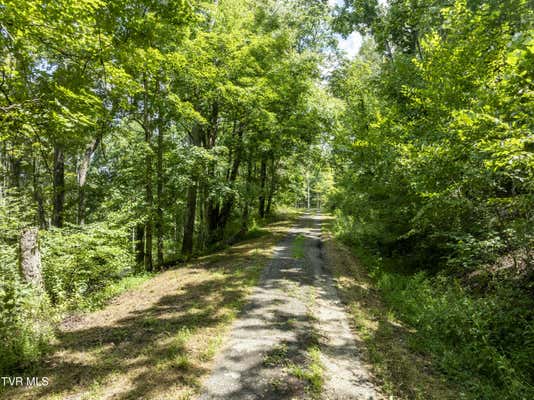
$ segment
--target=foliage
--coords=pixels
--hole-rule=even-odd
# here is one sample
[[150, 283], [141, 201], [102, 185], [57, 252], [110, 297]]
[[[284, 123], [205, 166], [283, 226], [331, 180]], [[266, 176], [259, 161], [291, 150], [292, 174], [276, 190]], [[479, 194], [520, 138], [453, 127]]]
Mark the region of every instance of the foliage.
[[[420, 331], [435, 339], [429, 346], [449, 372], [458, 366], [444, 356], [453, 344], [435, 330], [441, 323], [460, 344], [458, 357], [484, 378], [509, 384], [517, 394], [530, 378], [517, 346], [519, 336], [531, 332], [524, 299], [532, 288], [533, 200], [534, 178], [533, 135], [534, 9], [530, 0], [363, 0], [345, 0], [331, 12], [325, 0], [248, 0], [194, 1], [102, 0], [54, 2], [7, 0], [0, 7], [0, 256], [5, 273], [1, 282], [6, 303], [2, 313], [4, 332], [11, 327], [26, 332], [6, 343], [6, 368], [17, 365], [15, 348], [20, 348], [21, 360], [34, 359], [44, 335], [33, 327], [47, 301], [38, 306], [17, 273], [16, 248], [21, 229], [30, 225], [40, 227], [46, 290], [53, 308], [95, 308], [129, 281], [138, 282], [177, 261], [224, 246], [240, 238], [259, 234], [255, 222], [267, 220], [277, 205], [322, 206], [327, 202], [338, 214], [343, 234], [358, 246], [398, 261], [397, 271], [424, 272], [388, 284], [387, 274], [376, 279], [401, 297], [392, 299]], [[338, 59], [331, 25], [345, 36], [356, 30], [366, 35], [360, 54], [353, 60]], [[489, 275], [496, 270], [506, 270], [500, 285], [470, 293], [445, 276], [466, 280], [474, 274]], [[415, 305], [406, 300], [405, 292], [420, 300]], [[505, 327], [512, 322], [519, 327], [517, 333]], [[427, 312], [416, 306], [428, 300]], [[466, 321], [461, 305], [472, 314]], [[516, 303], [519, 313], [505, 308]], [[149, 274], [133, 278], [133, 271]], [[451, 319], [439, 320], [438, 311]], [[489, 371], [499, 363], [499, 372]], [[468, 355], [480, 350], [469, 362]]]
[[[93, 309], [132, 282], [139, 282], [180, 259], [209, 251], [246, 236], [250, 227], [255, 235], [255, 221], [268, 219], [278, 203], [303, 198], [302, 188], [289, 185], [302, 170], [292, 168], [302, 162], [297, 155], [316, 143], [330, 122], [329, 94], [320, 83], [320, 62], [333, 39], [329, 26], [329, 9], [325, 1], [311, 0], [285, 2], [236, 0], [206, 1], [91, 0], [85, 1], [62, 0], [54, 2], [9, 0], [0, 5], [0, 226], [1, 260], [14, 278], [0, 277], [22, 309], [30, 311], [23, 285], [17, 276], [15, 251], [22, 227], [39, 226], [45, 288], [53, 310]], [[6, 311], [5, 329], [30, 329], [25, 337], [32, 337], [32, 317], [23, 323], [12, 318], [15, 311]]]
[[335, 188], [329, 199], [330, 206], [337, 211], [339, 234], [362, 251], [372, 254], [371, 263], [375, 265], [374, 278], [388, 302], [401, 319], [417, 330], [418, 343], [413, 344], [414, 349], [432, 354], [438, 366], [452, 379], [465, 386], [471, 398], [519, 399], [531, 397], [534, 378], [528, 360], [532, 358], [533, 205], [534, 159], [532, 151], [532, 102], [533, 18], [532, 3], [524, 0], [496, 1], [440, 1], [390, 0], [384, 8], [373, 0], [360, 2], [348, 1], [337, 12], [337, 29], [346, 35], [355, 29], [368, 35], [359, 55], [333, 72], [330, 83], [333, 93], [346, 104], [335, 130], [332, 154]]
[[534, 355], [534, 346], [532, 341], [534, 304], [529, 296], [512, 285], [495, 281], [493, 290], [483, 295], [474, 295], [452, 279], [442, 274], [435, 277], [428, 277], [423, 272], [413, 275], [405, 275], [380, 268], [373, 270], [372, 275], [384, 298], [399, 319], [417, 330], [411, 346], [416, 351], [432, 355], [436, 366], [464, 387], [470, 399], [520, 399], [534, 395], [532, 384], [534, 377], [531, 360]]
[[[0, 288], [0, 373], [6, 374], [12, 371], [27, 369], [39, 360], [44, 351], [48, 348], [48, 343], [52, 336], [52, 331], [50, 323], [51, 311], [46, 299], [34, 292], [32, 288], [20, 282], [17, 276], [17, 270], [8, 265], [2, 263], [1, 272], [3, 277]], [[4, 249], [0, 249], [0, 253], [3, 260], [6, 254]]]
[[[496, 260], [499, 256], [523, 249], [526, 265], [531, 265], [532, 225], [532, 187], [534, 164], [530, 143], [532, 96], [531, 70], [525, 67], [531, 57], [531, 13], [525, 1], [516, 1], [513, 5], [495, 2], [477, 2], [473, 4], [457, 1], [439, 11], [440, 18], [417, 21], [417, 32], [428, 32], [415, 38], [417, 50], [404, 47], [384, 58], [380, 58], [380, 48], [368, 41], [358, 58], [333, 74], [332, 87], [335, 93], [345, 100], [347, 107], [336, 136], [333, 155], [336, 168], [337, 193], [332, 196], [332, 204], [344, 212], [358, 232], [357, 238], [378, 247], [384, 255], [402, 255], [411, 267], [429, 270], [447, 267], [462, 272]], [[403, 2], [394, 2], [384, 18], [391, 18]]]
[[40, 294], [21, 280], [18, 267], [18, 256], [15, 236], [24, 220], [21, 203], [11, 196], [5, 196], [0, 204], [0, 274], [1, 278], [0, 283], [0, 371], [3, 375], [15, 370], [27, 369], [37, 360], [46, 349], [48, 342], [52, 336], [50, 321], [54, 317], [46, 297]]
[[87, 301], [88, 297], [123, 277], [132, 274], [132, 268], [135, 264], [129, 248], [127, 233], [122, 229], [112, 229], [101, 224], [92, 224], [83, 228], [73, 227], [45, 232], [42, 242], [43, 264], [43, 271], [46, 290], [53, 304], [59, 304], [68, 303], [75, 306], [82, 302]]

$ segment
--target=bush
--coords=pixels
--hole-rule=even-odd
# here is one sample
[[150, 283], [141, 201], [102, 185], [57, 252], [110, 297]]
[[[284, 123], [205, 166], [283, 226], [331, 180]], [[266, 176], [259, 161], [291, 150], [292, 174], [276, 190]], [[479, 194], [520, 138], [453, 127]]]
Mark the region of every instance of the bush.
[[432, 277], [419, 273], [410, 276], [376, 269], [372, 274], [382, 292], [385, 299], [398, 317], [417, 330], [416, 339], [413, 344], [416, 350], [431, 354], [439, 368], [453, 379], [467, 387], [471, 398], [482, 399], [515, 399], [534, 398], [534, 368], [531, 361], [534, 357], [534, 301], [519, 288], [509, 283], [497, 283], [487, 292], [481, 295], [472, 294], [452, 279], [443, 275]]
[[34, 224], [34, 218], [26, 205], [16, 193], [5, 197], [0, 204], [0, 373], [7, 375], [20, 371], [28, 372], [31, 366], [44, 354], [53, 335], [53, 325], [60, 317], [62, 312], [66, 307], [88, 309], [103, 305], [106, 300], [123, 290], [148, 278], [148, 275], [132, 277], [117, 283], [121, 278], [130, 273], [134, 262], [129, 250], [127, 228], [107, 228], [102, 224], [94, 224], [83, 227], [70, 226], [66, 228], [40, 232], [40, 248], [42, 257], [43, 275], [46, 293], [40, 293], [22, 280], [18, 267], [18, 256], [17, 251], [19, 236], [23, 227]]
[[70, 227], [43, 232], [42, 239], [43, 271], [46, 289], [54, 305], [66, 305], [73, 309], [86, 303], [91, 296], [126, 275], [130, 274], [135, 263], [128, 247], [128, 239], [126, 230], [108, 228], [101, 224], [94, 224], [84, 227]]
[[41, 356], [52, 335], [50, 320], [51, 311], [46, 296], [35, 293], [31, 287], [23, 282], [18, 269], [18, 256], [17, 251], [18, 237], [23, 226], [28, 225], [31, 218], [24, 203], [16, 193], [9, 192], [0, 200], [0, 374], [6, 375], [13, 371], [26, 369]]
[[[369, 229], [338, 212], [335, 229], [338, 237], [347, 242], [356, 249], [387, 304], [398, 319], [415, 330], [414, 340], [410, 343], [414, 350], [431, 356], [435, 365], [452, 380], [464, 386], [469, 399], [519, 399], [534, 398], [534, 299], [531, 294], [532, 287], [528, 283], [528, 277], [511, 274], [486, 271], [479, 263], [476, 278], [467, 278], [465, 274], [453, 274], [447, 269], [433, 275], [425, 271], [415, 272], [401, 267], [406, 261], [406, 256], [382, 257], [379, 247], [365, 236]], [[454, 254], [456, 262], [469, 263], [468, 271], [473, 271], [476, 257], [472, 255], [482, 248], [490, 252], [495, 246], [494, 242], [482, 242], [473, 240], [458, 244], [465, 247], [463, 252]]]
[[21, 282], [18, 270], [15, 246], [0, 245], [0, 374], [5, 375], [17, 370], [27, 369], [32, 363], [40, 358], [52, 336], [52, 330], [49, 322], [51, 313], [46, 297], [38, 294], [28, 285]]

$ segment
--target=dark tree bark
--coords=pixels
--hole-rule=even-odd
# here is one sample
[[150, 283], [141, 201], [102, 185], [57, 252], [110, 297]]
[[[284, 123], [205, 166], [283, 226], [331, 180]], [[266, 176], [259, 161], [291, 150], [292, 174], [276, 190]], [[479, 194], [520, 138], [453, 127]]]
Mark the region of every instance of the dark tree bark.
[[189, 186], [188, 190], [187, 199], [187, 211], [186, 222], [184, 226], [184, 230], [182, 246], [182, 254], [186, 256], [191, 256], [193, 249], [193, 245], [194, 229], [196, 213], [197, 195], [197, 185], [198, 184], [194, 183]]
[[39, 178], [39, 169], [37, 161], [34, 157], [33, 159], [33, 193], [34, 199], [37, 204], [37, 221], [41, 229], [47, 229], [45, 206], [44, 208], [44, 200], [40, 183]]
[[145, 228], [143, 223], [138, 223], [136, 226], [135, 236], [136, 238], [135, 243], [136, 257], [137, 265], [141, 266], [142, 268], [144, 265], [144, 228]]
[[249, 157], [247, 164], [246, 190], [245, 188], [245, 200], [243, 204], [242, 218], [241, 225], [240, 235], [244, 235], [248, 230], [249, 224], [250, 202], [250, 186], [252, 183], [252, 163]]
[[65, 183], [64, 164], [64, 154], [62, 149], [56, 145], [54, 149], [53, 185], [53, 207], [52, 224], [56, 227], [62, 227], [64, 220]]
[[182, 227], [183, 227], [185, 221], [184, 214], [182, 210], [182, 208], [177, 205], [175, 206], [174, 215], [174, 236], [175, 248], [178, 249], [179, 247], [179, 243], [181, 243], [183, 238], [183, 231]]
[[276, 187], [276, 165], [274, 157], [271, 158], [270, 173], [270, 182], [266, 209], [265, 211], [266, 215], [270, 215], [271, 214], [272, 202]]
[[21, 159], [17, 157], [11, 157], [10, 164], [11, 162], [11, 186], [15, 188], [20, 188], [21, 184]]
[[164, 178], [163, 173], [163, 130], [161, 126], [158, 128], [157, 145], [157, 156], [156, 167], [157, 185], [156, 194], [157, 198], [156, 221], [157, 254], [157, 264], [160, 268], [163, 264], [164, 260], [163, 237], [163, 198], [163, 182]]
[[259, 210], [258, 208], [260, 218], [264, 218], [265, 216], [265, 190], [266, 182], [267, 166], [266, 157], [262, 155], [260, 170], [260, 187], [259, 206]]

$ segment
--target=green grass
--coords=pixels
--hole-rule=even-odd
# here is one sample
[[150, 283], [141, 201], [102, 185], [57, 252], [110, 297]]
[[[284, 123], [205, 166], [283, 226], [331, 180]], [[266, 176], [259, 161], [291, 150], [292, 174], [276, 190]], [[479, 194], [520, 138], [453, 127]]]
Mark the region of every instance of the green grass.
[[[241, 242], [218, 253], [202, 257], [183, 268], [170, 269], [160, 274], [128, 277], [114, 283], [84, 301], [85, 309], [96, 309], [108, 304], [103, 310], [96, 311], [81, 319], [75, 318], [66, 325], [76, 327], [75, 332], [69, 328], [58, 332], [49, 356], [56, 361], [52, 364], [36, 364], [35, 376], [49, 376], [51, 384], [47, 387], [35, 387], [30, 390], [8, 389], [0, 397], [13, 400], [41, 398], [52, 400], [69, 397], [101, 399], [108, 392], [122, 398], [167, 398], [186, 399], [198, 394], [201, 380], [209, 371], [209, 362], [219, 349], [232, 321], [241, 309], [251, 289], [257, 282], [262, 270], [270, 258], [277, 242], [284, 237], [292, 224], [292, 220], [285, 220], [266, 228], [266, 234], [254, 239]], [[108, 300], [121, 293], [111, 304]]]
[[515, 399], [534, 398], [533, 375], [534, 370], [531, 361], [534, 357], [534, 341], [527, 338], [534, 333], [532, 315], [532, 301], [521, 301], [521, 294], [512, 288], [498, 287], [494, 293], [487, 293], [481, 296], [474, 296], [451, 278], [443, 276], [429, 277], [421, 273], [408, 276], [377, 270], [373, 274], [374, 279], [395, 316], [417, 330], [417, 334], [408, 343], [413, 351], [430, 354], [435, 361], [435, 365], [451, 379], [465, 388], [466, 397], [474, 399]]
[[318, 346], [312, 346], [307, 349], [308, 364], [304, 366], [292, 364], [288, 366], [289, 373], [299, 379], [304, 381], [308, 389], [312, 395], [317, 396], [322, 392], [324, 383], [324, 368], [321, 362], [320, 357], [321, 354]]
[[305, 239], [303, 235], [299, 234], [295, 237], [295, 238], [292, 245], [292, 257], [296, 259], [303, 259], [304, 257], [304, 247]]
[[534, 300], [521, 290], [517, 284], [498, 281], [492, 282], [491, 287], [482, 292], [475, 293], [460, 282], [445, 274], [431, 276], [423, 273], [396, 273], [394, 260], [384, 260], [362, 247], [351, 246], [350, 251], [357, 255], [357, 259], [349, 254], [341, 262], [339, 254], [346, 248], [339, 243], [330, 243], [330, 256], [336, 259], [333, 267], [343, 299], [348, 304], [355, 328], [365, 342], [375, 373], [383, 382], [389, 395], [417, 399], [520, 399], [534, 398], [534, 368], [531, 361], [534, 357]]
[[89, 296], [80, 299], [75, 303], [69, 303], [69, 309], [78, 309], [84, 311], [94, 311], [100, 309], [106, 305], [110, 300], [124, 292], [137, 287], [154, 276], [154, 273], [143, 273], [124, 277], [124, 278], [110, 283], [102, 289], [89, 295]]
[[199, 356], [200, 361], [207, 361], [212, 360], [215, 356], [222, 343], [222, 334], [218, 334], [210, 338], [205, 349], [203, 350]]

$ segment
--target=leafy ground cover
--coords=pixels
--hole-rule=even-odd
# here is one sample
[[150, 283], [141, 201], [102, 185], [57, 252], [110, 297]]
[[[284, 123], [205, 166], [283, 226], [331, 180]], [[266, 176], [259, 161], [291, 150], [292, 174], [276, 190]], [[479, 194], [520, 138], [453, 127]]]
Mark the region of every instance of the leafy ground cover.
[[32, 374], [49, 378], [50, 385], [28, 389], [11, 390], [1, 394], [7, 399], [55, 399], [76, 396], [86, 399], [188, 398], [198, 390], [201, 379], [209, 370], [210, 363], [230, 323], [242, 306], [251, 286], [255, 284], [277, 241], [288, 229], [291, 219], [286, 219], [261, 228], [263, 234], [211, 255], [203, 256], [192, 262], [164, 272], [119, 295], [104, 308], [96, 312], [72, 316], [63, 321], [53, 344], [50, 355]]

